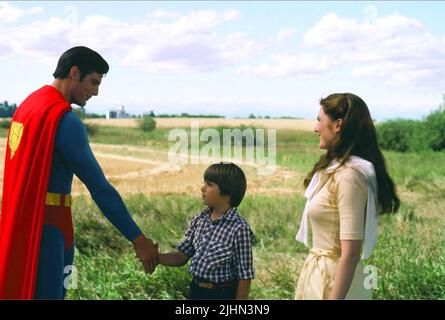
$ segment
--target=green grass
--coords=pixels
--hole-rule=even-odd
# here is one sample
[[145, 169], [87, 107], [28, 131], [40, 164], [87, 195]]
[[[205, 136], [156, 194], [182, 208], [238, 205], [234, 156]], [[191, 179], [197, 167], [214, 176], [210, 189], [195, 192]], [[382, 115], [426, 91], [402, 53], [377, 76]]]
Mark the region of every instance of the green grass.
[[[445, 201], [445, 152], [429, 152], [417, 153], [384, 152], [390, 174], [401, 192], [408, 195], [402, 198], [402, 206], [399, 214], [383, 216], [380, 223], [378, 243], [371, 258], [367, 263], [376, 266], [378, 271], [378, 288], [374, 290], [374, 299], [445, 299], [445, 236], [444, 232], [445, 222], [442, 212]], [[129, 299], [183, 299], [187, 294], [189, 277], [186, 266], [179, 268], [167, 268], [160, 266], [152, 277], [145, 275], [133, 255], [131, 247], [105, 220], [94, 204], [88, 201], [76, 201], [73, 212], [76, 218], [77, 266], [79, 270], [79, 289], [70, 291], [69, 297], [75, 299], [106, 298]], [[257, 278], [253, 281], [250, 298], [255, 299], [292, 299], [295, 286], [307, 249], [294, 240], [304, 203], [303, 197], [248, 196], [241, 205], [240, 212], [250, 223], [256, 235], [254, 254]], [[159, 242], [161, 251], [169, 251], [180, 241], [191, 217], [203, 208], [199, 199], [180, 195], [146, 197], [140, 195], [126, 198], [125, 202], [138, 223], [152, 238]], [[300, 173], [307, 173], [322, 153], [318, 148], [318, 136], [309, 132], [288, 131], [280, 130], [277, 134], [277, 164]], [[167, 139], [168, 130], [155, 130], [146, 136], [140, 130], [132, 129], [101, 128], [100, 133], [92, 141], [102, 143], [148, 145], [165, 148], [169, 146]], [[82, 279], [87, 279], [87, 284], [82, 288]]]
[[[75, 261], [78, 271], [78, 289], [69, 291], [69, 299], [182, 299], [187, 295], [190, 278], [186, 266], [179, 268], [167, 268], [160, 265], [153, 276], [146, 276], [133, 253], [131, 245], [110, 225], [92, 201], [82, 198], [76, 198], [73, 207], [77, 248]], [[255, 262], [260, 265], [267, 261], [281, 259], [281, 266], [270, 264], [264, 267], [270, 269], [271, 281], [267, 287], [254, 282], [252, 289], [252, 298], [287, 299], [292, 298], [292, 288], [295, 281], [295, 270], [291, 271], [283, 259], [283, 255], [290, 257], [306, 252], [305, 248], [294, 240], [297, 223], [304, 202], [302, 198], [287, 198], [273, 199], [269, 197], [248, 197], [239, 208], [240, 212], [251, 224], [256, 236], [254, 247]], [[135, 220], [147, 234], [158, 242], [161, 252], [173, 250], [175, 245], [180, 243], [191, 217], [203, 209], [201, 199], [178, 195], [146, 197], [140, 194], [124, 199]], [[285, 283], [290, 290], [282, 290]], [[261, 274], [266, 270], [256, 270]], [[276, 212], [282, 213], [279, 217]]]
[[[186, 297], [190, 279], [186, 266], [179, 268], [167, 268], [159, 265], [153, 276], [145, 275], [134, 255], [130, 244], [107, 222], [94, 204], [86, 199], [77, 198], [73, 206], [76, 234], [76, 265], [78, 269], [78, 289], [69, 291], [69, 299], [182, 299]], [[384, 216], [381, 221], [379, 240], [372, 257], [367, 263], [378, 267], [378, 289], [374, 290], [374, 299], [445, 299], [445, 270], [444, 265], [445, 250], [443, 222], [436, 218], [418, 217], [412, 207], [403, 206], [399, 214], [388, 216]], [[246, 198], [240, 208], [240, 212], [250, 223], [255, 233], [254, 253], [257, 279], [252, 282], [251, 299], [292, 299], [299, 268], [295, 268], [294, 260], [300, 260], [300, 266], [307, 252], [306, 248], [294, 240], [304, 202], [302, 198], [252, 196]], [[202, 209], [201, 201], [197, 198], [178, 195], [146, 197], [140, 194], [124, 199], [136, 221], [147, 234], [158, 242], [162, 252], [171, 251], [182, 238], [191, 217]]]
[[99, 126], [98, 133], [88, 139], [93, 143], [111, 144], [120, 145], [127, 144], [139, 146], [144, 146], [156, 148], [166, 148], [169, 144], [168, 137], [169, 129], [156, 129], [152, 131], [145, 132], [138, 128], [126, 127]]
[[399, 186], [411, 191], [427, 192], [434, 191], [432, 192], [439, 191], [443, 194], [445, 190], [445, 152], [424, 151], [417, 153], [404, 153], [394, 152], [383, 152], [391, 175]]
[[445, 299], [445, 240], [444, 223], [437, 218], [417, 217], [413, 208], [404, 206], [399, 214], [391, 216], [385, 216], [382, 220], [378, 244], [369, 263], [376, 266], [379, 271], [379, 290], [374, 291], [374, 298], [379, 299]]
[[[399, 214], [383, 216], [380, 222], [378, 243], [368, 264], [376, 266], [378, 271], [378, 288], [374, 290], [374, 299], [445, 299], [445, 218], [443, 214], [445, 203], [445, 152], [426, 151], [415, 153], [384, 152], [390, 174], [393, 178], [402, 196], [402, 206]], [[69, 299], [182, 299], [186, 297], [190, 278], [186, 266], [179, 268], [167, 268], [160, 265], [153, 276], [146, 276], [133, 253], [131, 245], [106, 221], [93, 202], [85, 198], [76, 198], [73, 206], [76, 234], [76, 250], [75, 264], [78, 270], [78, 289], [69, 291]], [[253, 282], [250, 297], [254, 299], [292, 299], [296, 281], [307, 252], [306, 248], [294, 240], [304, 203], [304, 198], [300, 195], [295, 197], [247, 196], [240, 207], [240, 212], [250, 223], [256, 235], [254, 247], [254, 259], [257, 275]], [[183, 195], [151, 196], [136, 195], [125, 198], [126, 204], [137, 222], [148, 235], [159, 242], [161, 252], [169, 251], [181, 240], [191, 217], [203, 208], [200, 199]], [[308, 132], [278, 130], [277, 135], [277, 164], [300, 173], [307, 173], [322, 153], [318, 148], [318, 135]], [[137, 128], [101, 127], [97, 134], [90, 138], [90, 142], [112, 144], [128, 144], [153, 147], [165, 150], [172, 144], [167, 141], [169, 129], [157, 129], [146, 134]], [[0, 137], [6, 137], [8, 130], [0, 128]]]

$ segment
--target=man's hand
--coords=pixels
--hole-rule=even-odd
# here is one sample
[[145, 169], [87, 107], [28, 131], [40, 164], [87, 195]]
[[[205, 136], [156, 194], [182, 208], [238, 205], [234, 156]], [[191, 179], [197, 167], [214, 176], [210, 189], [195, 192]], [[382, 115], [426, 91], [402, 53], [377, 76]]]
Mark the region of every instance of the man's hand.
[[158, 258], [159, 254], [158, 250], [157, 245], [155, 245], [151, 239], [144, 237], [146, 236], [142, 234], [133, 241], [133, 245], [136, 255], [143, 265], [146, 272], [152, 275], [158, 263]]

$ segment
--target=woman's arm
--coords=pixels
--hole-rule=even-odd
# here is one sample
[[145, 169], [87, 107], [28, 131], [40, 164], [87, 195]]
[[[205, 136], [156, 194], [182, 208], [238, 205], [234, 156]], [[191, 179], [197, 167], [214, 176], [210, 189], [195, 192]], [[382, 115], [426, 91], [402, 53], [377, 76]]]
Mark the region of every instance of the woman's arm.
[[174, 252], [167, 253], [161, 254], [159, 254], [159, 264], [166, 266], [175, 267], [179, 267], [185, 265], [189, 259], [189, 257], [183, 253], [178, 251]]
[[356, 267], [360, 259], [360, 255], [362, 240], [341, 240], [341, 247], [342, 253], [337, 265], [334, 281], [333, 287], [330, 294], [329, 299], [345, 299], [348, 292], [353, 279]]
[[329, 298], [332, 299], [344, 299], [348, 292], [352, 282], [357, 265], [360, 259], [361, 249], [364, 237], [365, 216], [367, 199], [367, 185], [364, 176], [357, 170], [353, 168], [345, 168], [339, 175], [337, 181], [338, 188], [337, 197], [337, 202], [339, 213], [340, 225], [339, 236], [341, 243], [341, 256], [338, 262], [333, 286]]
[[237, 288], [236, 299], [239, 300], [244, 300], [248, 298], [250, 287], [251, 280], [249, 279], [241, 279], [243, 280], [239, 280], [238, 286]]

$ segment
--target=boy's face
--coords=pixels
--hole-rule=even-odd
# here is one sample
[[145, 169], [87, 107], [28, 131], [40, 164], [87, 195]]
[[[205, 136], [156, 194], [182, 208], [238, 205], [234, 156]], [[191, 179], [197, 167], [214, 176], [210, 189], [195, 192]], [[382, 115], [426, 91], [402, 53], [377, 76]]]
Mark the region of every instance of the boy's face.
[[226, 195], [221, 195], [220, 192], [218, 185], [212, 182], [208, 181], [204, 181], [204, 185], [201, 189], [202, 195], [202, 199], [204, 204], [210, 207], [221, 207], [229, 204], [230, 202], [230, 197]]

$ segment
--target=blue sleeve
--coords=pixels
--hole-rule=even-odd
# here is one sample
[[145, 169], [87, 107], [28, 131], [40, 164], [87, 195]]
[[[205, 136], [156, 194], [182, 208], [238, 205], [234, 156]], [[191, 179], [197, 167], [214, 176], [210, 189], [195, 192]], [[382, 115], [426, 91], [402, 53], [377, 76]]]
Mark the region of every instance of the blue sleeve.
[[129, 214], [127, 209], [120, 195], [115, 189], [107, 180], [100, 166], [95, 158], [89, 145], [87, 133], [85, 127], [79, 118], [72, 112], [67, 112], [60, 121], [55, 141], [57, 149], [64, 161], [70, 168], [75, 175], [85, 184], [94, 200], [106, 218], [131, 242], [142, 233], [139, 228]]

